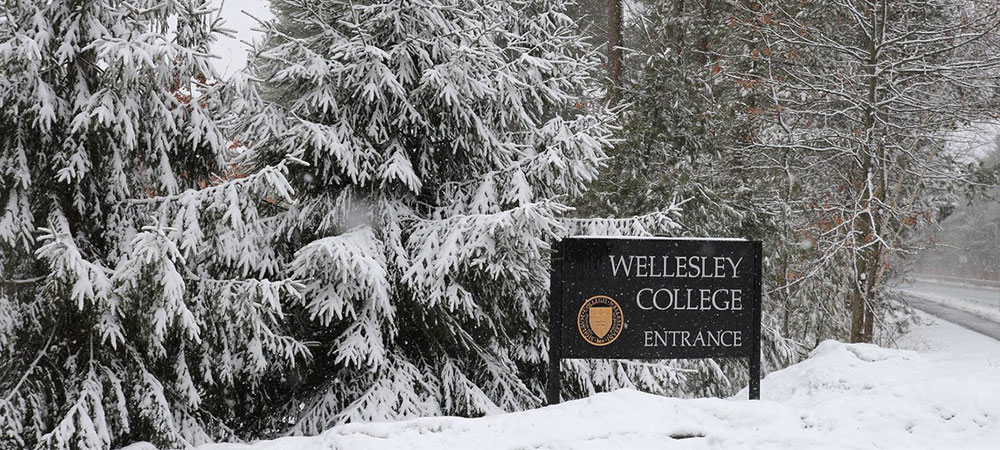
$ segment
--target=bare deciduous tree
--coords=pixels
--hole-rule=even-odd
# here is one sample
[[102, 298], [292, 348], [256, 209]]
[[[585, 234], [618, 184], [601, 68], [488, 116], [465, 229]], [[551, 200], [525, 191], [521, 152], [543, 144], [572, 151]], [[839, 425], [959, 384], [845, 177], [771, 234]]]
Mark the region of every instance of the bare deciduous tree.
[[996, 35], [1000, 25], [1000, 10], [994, 3], [981, 1], [951, 2], [932, 0], [835, 0], [793, 5], [767, 0], [751, 3], [747, 9], [760, 44], [748, 50], [750, 57], [758, 61], [763, 70], [748, 76], [749, 82], [770, 94], [770, 105], [750, 113], [762, 116], [769, 125], [756, 135], [753, 146], [761, 163], [786, 176], [788, 200], [796, 216], [798, 235], [816, 248], [814, 260], [804, 262], [793, 284], [832, 265], [842, 265], [850, 274], [850, 341], [870, 342], [887, 294], [884, 281], [890, 270], [890, 256], [905, 250], [904, 238], [908, 230], [929, 220], [936, 189], [965, 178], [967, 162], [948, 148], [945, 135], [968, 124], [995, 116], [998, 110], [997, 77], [1000, 72], [1000, 53]]

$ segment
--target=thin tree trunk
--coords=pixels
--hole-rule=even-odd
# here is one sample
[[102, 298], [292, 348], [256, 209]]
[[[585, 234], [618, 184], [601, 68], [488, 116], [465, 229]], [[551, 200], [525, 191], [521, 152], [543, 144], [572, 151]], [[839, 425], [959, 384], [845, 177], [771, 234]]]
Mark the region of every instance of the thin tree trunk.
[[609, 77], [610, 85], [608, 90], [607, 101], [610, 106], [617, 104], [620, 99], [620, 87], [623, 55], [622, 51], [623, 41], [623, 9], [622, 0], [609, 0], [609, 7], [608, 16], [609, 20], [608, 33], [608, 57]]
[[850, 303], [851, 311], [851, 319], [850, 342], [855, 343], [862, 342], [862, 335], [864, 327], [864, 298], [862, 290], [855, 286]]
[[709, 56], [712, 50], [710, 45], [712, 45], [707, 32], [710, 28], [711, 24], [710, 23], [712, 15], [711, 6], [712, 8], [711, 0], [704, 0], [702, 7], [702, 33], [703, 33], [700, 44], [700, 49], [696, 52], [697, 60], [700, 64], [705, 65], [712, 61]]

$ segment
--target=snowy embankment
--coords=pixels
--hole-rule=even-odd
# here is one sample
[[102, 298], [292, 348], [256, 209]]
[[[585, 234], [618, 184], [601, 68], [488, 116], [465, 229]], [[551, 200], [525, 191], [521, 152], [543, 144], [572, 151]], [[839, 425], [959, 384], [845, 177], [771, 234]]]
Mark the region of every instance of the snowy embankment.
[[294, 437], [250, 444], [222, 444], [203, 446], [198, 450], [491, 449], [680, 448], [689, 449], [725, 448], [798, 449], [946, 448], [996, 449], [1000, 442], [1000, 343], [947, 323], [931, 321], [903, 338], [899, 345], [917, 350], [891, 350], [875, 346], [827, 341], [818, 346], [805, 361], [767, 376], [762, 382], [762, 401], [746, 401], [746, 390], [732, 399], [673, 399], [624, 390], [535, 410], [476, 419], [428, 418], [395, 423], [353, 424], [336, 427], [317, 437]]

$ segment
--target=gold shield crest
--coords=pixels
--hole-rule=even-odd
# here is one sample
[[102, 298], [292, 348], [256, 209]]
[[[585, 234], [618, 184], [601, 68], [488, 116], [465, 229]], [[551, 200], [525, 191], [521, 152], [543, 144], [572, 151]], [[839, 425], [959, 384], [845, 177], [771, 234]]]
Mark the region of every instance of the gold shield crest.
[[599, 307], [595, 306], [589, 309], [589, 324], [593, 333], [602, 339], [611, 330], [612, 322], [612, 307], [608, 306], [603, 306]]
[[577, 323], [579, 332], [584, 341], [595, 346], [606, 346], [615, 341], [622, 333], [625, 321], [623, 311], [619, 304], [611, 297], [604, 295], [596, 295], [587, 299], [579, 310]]

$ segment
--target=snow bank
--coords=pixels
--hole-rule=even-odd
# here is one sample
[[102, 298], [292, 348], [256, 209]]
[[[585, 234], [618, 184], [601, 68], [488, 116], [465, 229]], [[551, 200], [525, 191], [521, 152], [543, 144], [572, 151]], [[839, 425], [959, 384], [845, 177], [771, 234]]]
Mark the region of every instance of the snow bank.
[[979, 354], [995, 365], [1000, 365], [1000, 341], [923, 312], [916, 309], [916, 312], [919, 317], [918, 324], [896, 342], [898, 347], [925, 352], [943, 352], [957, 354]]
[[624, 390], [535, 410], [475, 419], [446, 417], [420, 419], [396, 423], [351, 424], [332, 428], [320, 436], [287, 438], [251, 444], [217, 444], [202, 447], [198, 450], [454, 449], [519, 449], [664, 448], [697, 449], [722, 448], [809, 449], [938, 448], [996, 449], [1000, 442], [1000, 360], [984, 355], [961, 355], [884, 349], [877, 346], [826, 341], [816, 348], [806, 361], [769, 375], [762, 382], [762, 401], [747, 401], [745, 390], [732, 399], [673, 399]]

